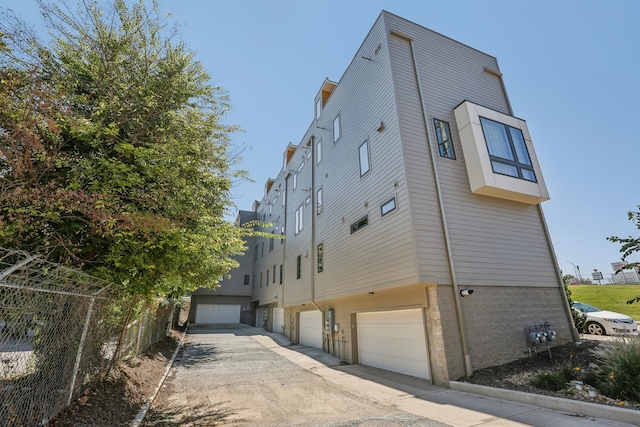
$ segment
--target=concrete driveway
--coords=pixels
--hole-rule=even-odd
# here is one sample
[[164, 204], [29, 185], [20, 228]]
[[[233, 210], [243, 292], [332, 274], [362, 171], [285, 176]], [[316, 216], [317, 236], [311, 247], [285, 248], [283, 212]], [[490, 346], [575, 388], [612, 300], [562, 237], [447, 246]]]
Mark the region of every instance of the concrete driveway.
[[301, 346], [292, 346], [283, 336], [240, 325], [226, 328], [191, 328], [183, 349], [142, 425], [147, 427], [190, 426], [349, 426], [376, 427], [419, 426], [554, 426], [624, 426], [629, 424], [580, 416], [575, 414], [461, 392], [434, 386], [423, 380], [360, 365], [341, 365], [339, 360], [317, 349]]

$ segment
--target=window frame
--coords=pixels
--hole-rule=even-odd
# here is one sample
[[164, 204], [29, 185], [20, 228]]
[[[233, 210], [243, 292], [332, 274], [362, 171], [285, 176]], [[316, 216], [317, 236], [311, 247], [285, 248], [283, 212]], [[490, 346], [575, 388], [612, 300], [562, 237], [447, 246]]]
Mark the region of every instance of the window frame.
[[317, 190], [316, 197], [316, 215], [318, 216], [322, 214], [323, 210], [323, 200], [322, 202], [323, 194], [323, 187], [321, 187]]
[[[433, 118], [434, 128], [436, 139], [438, 145], [438, 149], [440, 157], [449, 159], [456, 160], [455, 150], [453, 144], [451, 133], [450, 126], [448, 122], [437, 118]], [[440, 129], [445, 129], [448, 139], [443, 141], [442, 137], [442, 132], [437, 131]], [[441, 128], [438, 123], [442, 123], [443, 125]]]
[[303, 227], [304, 213], [303, 215], [304, 208], [304, 204], [303, 204], [299, 206], [299, 207], [295, 212], [295, 232], [294, 234], [296, 235], [302, 231]]
[[316, 143], [315, 150], [316, 150], [315, 154], [316, 160], [316, 164], [318, 164], [321, 162], [322, 158], [322, 139], [318, 139], [318, 140]]
[[[358, 148], [358, 153], [360, 173], [361, 178], [369, 172], [370, 172], [371, 168], [370, 153], [369, 140], [365, 138], [365, 140]], [[366, 159], [366, 169], [363, 173], [363, 159]], [[365, 155], [363, 158], [363, 150], [362, 152], [363, 146], [365, 149]]]
[[302, 255], [298, 255], [297, 257], [296, 264], [296, 278], [298, 281], [301, 277], [301, 263]]
[[323, 267], [323, 243], [321, 243], [317, 245], [317, 272], [319, 273], [323, 272], [324, 268]]
[[[395, 196], [380, 205], [381, 213], [381, 217], [383, 217], [394, 212], [397, 208], [397, 201]], [[384, 207], [391, 203], [393, 203], [393, 208], [385, 212]]]
[[333, 122], [333, 142], [336, 143], [341, 137], [342, 132], [341, 131], [341, 116], [339, 112], [334, 119]]
[[[493, 173], [534, 183], [538, 182], [535, 172], [532, 159], [527, 147], [523, 131], [518, 128], [483, 116], [479, 116], [480, 124], [483, 134], [483, 136], [489, 157]], [[492, 148], [489, 144], [487, 137], [487, 131], [484, 126], [485, 122], [489, 122], [494, 125], [499, 125], [503, 128], [506, 139], [507, 147], [513, 159], [506, 158], [492, 153]], [[497, 170], [496, 169], [493, 162], [506, 166], [512, 166], [516, 171], [518, 176]], [[518, 132], [521, 137], [521, 150], [519, 151], [512, 134], [512, 130]], [[528, 163], [519, 162], [520, 154], [525, 154]], [[522, 171], [527, 171], [532, 174], [533, 179], [527, 179]]]

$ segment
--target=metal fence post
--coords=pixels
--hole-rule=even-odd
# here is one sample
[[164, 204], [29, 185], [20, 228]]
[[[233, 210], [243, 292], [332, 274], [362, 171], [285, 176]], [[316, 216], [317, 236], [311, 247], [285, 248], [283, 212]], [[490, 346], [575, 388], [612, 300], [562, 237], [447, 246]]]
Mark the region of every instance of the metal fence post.
[[80, 366], [84, 345], [88, 331], [89, 325], [91, 318], [94, 304], [95, 300], [95, 297], [92, 297], [89, 304], [81, 338], [76, 357], [72, 378], [70, 383], [70, 387], [67, 402], [67, 406], [69, 406], [72, 400], [74, 387], [77, 376]]

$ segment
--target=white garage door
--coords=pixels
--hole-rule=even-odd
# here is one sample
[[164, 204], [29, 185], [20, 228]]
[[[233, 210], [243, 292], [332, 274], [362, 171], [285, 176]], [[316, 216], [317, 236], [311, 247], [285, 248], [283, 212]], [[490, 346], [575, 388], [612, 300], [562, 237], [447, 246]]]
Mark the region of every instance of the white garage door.
[[240, 319], [241, 305], [204, 304], [198, 304], [197, 307], [195, 323], [200, 324], [229, 323], [239, 323]]
[[322, 348], [322, 313], [319, 311], [300, 312], [300, 344], [317, 348]]
[[284, 322], [284, 309], [282, 308], [274, 308], [273, 313], [273, 317], [272, 332], [283, 333], [282, 325]]
[[429, 364], [425, 336], [423, 317], [421, 308], [420, 309], [406, 310], [366, 313], [357, 313], [357, 331], [359, 362], [364, 365], [371, 366], [421, 378], [430, 379]]

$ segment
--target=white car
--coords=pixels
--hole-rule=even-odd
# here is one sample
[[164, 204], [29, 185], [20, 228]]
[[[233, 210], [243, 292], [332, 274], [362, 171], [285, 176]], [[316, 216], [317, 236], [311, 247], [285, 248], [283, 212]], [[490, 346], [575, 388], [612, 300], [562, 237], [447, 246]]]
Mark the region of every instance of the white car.
[[619, 313], [601, 310], [600, 309], [581, 302], [573, 302], [573, 309], [586, 315], [586, 322], [585, 329], [587, 333], [597, 335], [638, 335], [637, 322], [630, 317]]

